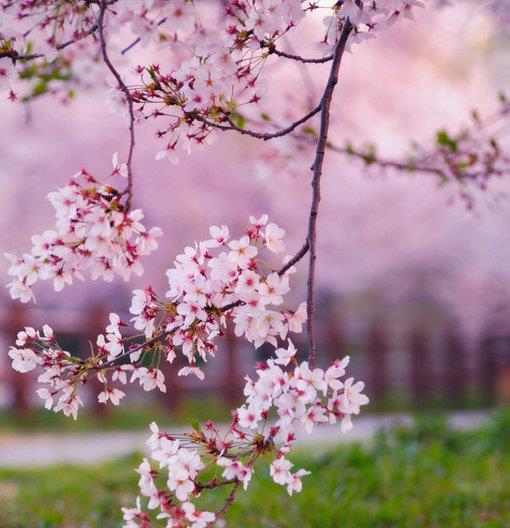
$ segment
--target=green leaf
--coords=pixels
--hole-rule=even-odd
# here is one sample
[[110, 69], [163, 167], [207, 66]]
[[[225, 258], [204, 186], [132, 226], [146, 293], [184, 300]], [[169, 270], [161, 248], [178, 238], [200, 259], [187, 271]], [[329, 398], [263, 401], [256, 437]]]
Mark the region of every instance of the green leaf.
[[200, 424], [196, 418], [189, 418], [189, 421], [194, 430], [199, 433], [201, 432], [201, 428]]
[[440, 130], [437, 134], [437, 142], [439, 145], [447, 148], [453, 152], [455, 152], [458, 150], [458, 146], [456, 141], [449, 136], [448, 132], [444, 130]]
[[234, 121], [237, 127], [239, 128], [244, 129], [246, 122], [245, 117], [240, 114], [236, 113], [233, 117], [234, 117]]

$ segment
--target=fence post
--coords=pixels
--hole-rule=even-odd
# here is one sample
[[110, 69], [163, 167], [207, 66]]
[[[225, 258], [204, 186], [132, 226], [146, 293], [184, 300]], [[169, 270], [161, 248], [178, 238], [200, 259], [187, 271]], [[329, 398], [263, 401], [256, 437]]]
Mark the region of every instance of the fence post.
[[478, 350], [478, 370], [479, 374], [478, 381], [479, 391], [482, 401], [486, 405], [494, 404], [496, 392], [495, 390], [497, 375], [497, 369], [495, 349], [495, 340], [489, 335], [485, 335], [480, 340]]
[[[7, 363], [7, 373], [5, 379], [11, 390], [12, 396], [12, 408], [18, 413], [26, 415], [30, 409], [30, 402], [27, 394], [29, 388], [33, 382], [31, 374], [22, 374], [13, 370], [10, 366], [10, 360]], [[27, 324], [27, 311], [26, 306], [20, 303], [10, 302], [8, 305], [8, 314], [4, 329], [9, 345], [14, 345], [16, 339], [17, 333], [22, 330]]]
[[447, 329], [445, 337], [445, 346], [444, 351], [446, 366], [446, 395], [448, 396], [449, 402], [455, 406], [461, 405], [465, 394], [466, 382], [465, 353], [464, 344], [455, 326], [450, 325]]
[[[86, 347], [85, 354], [86, 358], [88, 354], [89, 342], [94, 346], [98, 335], [105, 333], [105, 329], [108, 323], [108, 317], [106, 308], [102, 303], [98, 303], [92, 306], [87, 318], [86, 334], [82, 338], [82, 346]], [[109, 412], [111, 406], [98, 402], [98, 394], [103, 391], [103, 384], [98, 380], [96, 375], [92, 375], [89, 379], [88, 383], [92, 398], [92, 402], [91, 409], [93, 414], [98, 418], [104, 418]]]
[[238, 404], [242, 393], [242, 389], [240, 383], [239, 352], [239, 341], [235, 336], [233, 330], [232, 325], [228, 325], [223, 342], [224, 343], [225, 357], [225, 364], [222, 391], [225, 402], [230, 406], [234, 406]]
[[421, 327], [414, 327], [411, 332], [410, 339], [410, 379], [411, 389], [414, 405], [418, 408], [424, 407], [430, 397], [431, 390], [431, 381], [430, 362], [429, 345], [427, 337]]
[[374, 320], [371, 324], [369, 332], [368, 354], [369, 366], [369, 390], [375, 401], [381, 401], [387, 395], [388, 387], [388, 367], [387, 363], [389, 348], [388, 341], [387, 328], [383, 322], [379, 320]]

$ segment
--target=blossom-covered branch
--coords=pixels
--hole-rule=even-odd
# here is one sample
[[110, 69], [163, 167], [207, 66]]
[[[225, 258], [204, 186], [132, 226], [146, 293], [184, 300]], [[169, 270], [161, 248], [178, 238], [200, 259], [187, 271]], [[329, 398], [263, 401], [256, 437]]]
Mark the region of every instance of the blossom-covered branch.
[[[349, 361], [348, 357], [336, 361], [326, 370], [310, 368], [306, 362], [297, 364], [294, 345], [290, 341], [287, 348], [276, 349], [273, 357], [258, 367], [256, 381], [248, 377], [244, 390], [246, 402], [234, 412], [231, 424], [223, 429], [208, 421], [203, 428], [196, 423], [194, 431], [182, 434], [162, 433], [156, 423], [151, 424], [152, 435], [147, 442], [151, 452], [150, 460], [146, 458], [138, 468], [140, 493], [135, 508], [123, 508], [125, 527], [131, 528], [160, 526], [162, 520], [165, 526], [174, 526], [184, 520], [195, 528], [213, 526], [227, 511], [241, 486], [246, 490], [253, 476], [259, 457], [270, 458], [270, 475], [275, 483], [286, 487], [290, 496], [302, 490], [301, 479], [310, 473], [304, 469], [293, 470], [293, 465], [287, 458], [300, 434], [310, 433], [320, 425], [340, 421], [342, 433], [352, 428], [351, 416], [359, 413], [361, 406], [368, 403], [368, 399], [362, 392], [364, 385], [349, 378], [343, 381]], [[192, 500], [204, 491], [211, 492], [223, 486], [232, 486], [222, 507], [216, 512], [197, 509]], [[146, 511], [141, 500], [148, 506]]]
[[311, 184], [312, 188], [312, 199], [309, 217], [307, 240], [309, 248], [309, 258], [307, 298], [307, 312], [308, 316], [307, 325], [309, 352], [309, 358], [312, 365], [315, 363], [317, 354], [315, 331], [315, 284], [316, 242], [317, 237], [316, 228], [321, 196], [321, 179], [330, 123], [330, 108], [335, 87], [338, 81], [339, 69], [348, 39], [353, 27], [348, 17], [344, 23], [343, 29], [335, 49], [332, 65], [325, 90], [321, 102], [321, 117], [319, 138], [317, 144], [315, 158], [312, 168], [313, 176]]
[[[368, 165], [409, 171], [412, 162], [380, 159], [374, 151], [336, 146], [330, 135], [331, 110], [343, 54], [403, 18], [412, 18], [414, 8], [424, 6], [419, 0], [343, 0], [324, 4], [315, 0], [236, 0], [210, 3], [187, 0], [72, 0], [39, 0], [2, 5], [0, 25], [0, 83], [15, 101], [17, 76], [37, 81], [32, 96], [53, 91], [55, 80], [77, 82], [76, 59], [85, 57], [91, 65], [105, 65], [115, 80], [108, 95], [110, 106], [128, 118], [130, 143], [126, 164], [113, 155], [113, 171], [99, 180], [83, 169], [67, 185], [48, 196], [56, 212], [56, 227], [32, 238], [32, 250], [20, 257], [10, 255], [10, 296], [25, 302], [33, 299], [32, 286], [39, 280], [51, 279], [57, 292], [87, 271], [94, 280], [142, 274], [140, 259], [157, 248], [158, 228], [146, 229], [140, 209], [132, 210], [135, 127], [141, 122], [155, 123], [162, 146], [155, 157], [177, 163], [180, 156], [228, 131], [278, 145], [288, 142], [308, 145], [306, 167], [312, 158], [311, 200], [306, 237], [297, 253], [285, 256], [284, 230], [266, 216], [250, 217], [246, 229], [233, 238], [226, 225], [211, 226], [208, 239], [187, 246], [167, 269], [168, 292], [158, 294], [151, 286], [133, 291], [129, 322], [114, 313], [84, 360], [63, 349], [48, 324], [40, 330], [28, 327], [21, 331], [9, 352], [13, 368], [21, 373], [38, 372], [38, 393], [46, 408], [76, 418], [85, 400], [82, 389], [94, 376], [103, 385], [97, 400], [119, 406], [128, 384], [135, 383], [144, 391], [167, 390], [162, 362], [173, 364], [179, 354], [188, 362], [177, 371], [179, 376], [193, 375], [202, 381], [207, 373], [199, 365], [212, 359], [228, 327], [256, 348], [269, 343], [275, 355], [256, 367], [256, 380], [246, 377], [245, 403], [233, 412], [231, 424], [221, 427], [209, 422], [185, 434], [163, 433], [155, 423], [148, 444], [152, 455], [138, 467], [140, 495], [134, 508], [123, 508], [125, 528], [203, 528], [214, 525], [227, 511], [241, 488], [247, 489], [260, 457], [270, 457], [270, 476], [292, 494], [300, 491], [306, 470], [293, 471], [288, 455], [300, 433], [310, 433], [317, 425], [339, 423], [343, 433], [352, 427], [351, 419], [368, 402], [363, 383], [344, 378], [349, 359], [336, 360], [326, 369], [315, 368], [318, 357], [315, 323], [317, 230], [324, 160], [328, 149], [363, 160]], [[508, 160], [492, 137], [480, 148], [475, 139], [485, 128], [475, 114], [473, 132], [455, 136], [441, 130], [434, 149], [418, 153], [413, 169], [482, 184], [491, 176], [504, 174]], [[328, 67], [319, 103], [293, 118], [285, 115], [281, 126], [261, 108], [272, 85], [267, 82], [267, 63], [279, 64], [288, 61]], [[282, 40], [296, 31], [303, 19], [320, 8], [324, 14], [316, 59], [282, 50]], [[297, 265], [307, 255], [307, 301], [291, 307], [286, 300]], [[218, 511], [199, 510], [193, 501], [196, 496], [222, 488], [229, 492]], [[128, 62], [134, 45], [164, 51], [128, 68], [111, 62], [117, 51]], [[308, 335], [308, 359], [299, 363], [290, 334], [302, 332], [305, 321]], [[126, 28], [134, 34], [128, 46], [118, 46], [109, 36]], [[126, 189], [120, 191], [111, 179], [127, 177]], [[501, 115], [509, 113], [505, 102]]]
[[127, 193], [126, 210], [129, 211], [133, 196], [133, 179], [132, 162], [135, 145], [135, 130], [134, 132], [135, 120], [133, 103], [130, 92], [119, 73], [110, 60], [107, 50], [107, 46], [105, 36], [105, 16], [108, 4], [108, 0], [101, 0], [100, 10], [97, 24], [102, 56], [105, 63], [118, 84], [118, 90], [122, 91], [125, 97], [124, 101], [120, 101], [127, 105], [128, 110], [130, 142], [127, 160], [127, 176], [128, 182], [125, 193]]

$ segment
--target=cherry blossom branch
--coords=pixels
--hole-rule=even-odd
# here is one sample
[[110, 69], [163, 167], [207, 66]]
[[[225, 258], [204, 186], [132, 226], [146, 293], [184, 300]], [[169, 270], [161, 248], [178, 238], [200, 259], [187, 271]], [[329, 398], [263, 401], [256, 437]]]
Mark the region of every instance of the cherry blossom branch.
[[130, 143], [127, 161], [127, 170], [128, 184], [124, 192], [127, 194], [126, 211], [130, 209], [133, 193], [133, 182], [132, 161], [135, 144], [134, 122], [135, 122], [132, 96], [128, 88], [119, 73], [113, 65], [108, 55], [104, 31], [104, 19], [107, 7], [109, 3], [108, 0], [102, 0], [98, 20], [99, 36], [102, 56], [104, 62], [116, 80], [120, 89], [125, 94], [129, 115], [129, 125]]
[[274, 55], [291, 60], [297, 61], [302, 63], [315, 64], [320, 64], [329, 62], [334, 59], [334, 54], [329, 55], [324, 57], [314, 58], [306, 58], [296, 54], [293, 54], [281, 51], [270, 45], [268, 49], [270, 55]]
[[[11, 58], [15, 62], [20, 60], [27, 61], [45, 57], [45, 54], [41, 53], [19, 54], [16, 50], [13, 49], [0, 52], [0, 58]], [[85, 37], [95, 33], [98, 28], [98, 24], [96, 23], [88, 30], [79, 36], [75, 37], [56, 45], [55, 48], [60, 51], [73, 44]]]
[[[141, 344], [125, 352], [106, 363], [93, 366], [92, 370], [102, 370], [116, 366], [120, 360], [122, 360], [131, 355], [155, 344], [178, 331], [181, 326], [177, 325], [168, 330], [162, 332]], [[276, 272], [280, 276], [284, 275], [288, 270], [302, 259], [307, 253], [309, 249], [309, 244], [307, 240], [297, 253], [282, 267]], [[222, 313], [225, 313], [243, 304], [243, 301], [238, 300], [223, 306], [218, 310]]]
[[352, 157], [357, 158], [363, 161], [368, 165], [376, 165], [384, 169], [389, 168], [404, 172], [416, 172], [438, 176], [442, 179], [446, 179], [446, 176], [442, 170], [438, 168], [419, 163], [415, 163], [412, 161], [406, 163], [401, 161], [380, 158], [378, 157], [369, 157], [363, 153], [350, 148], [340, 148], [330, 144], [326, 147], [330, 149], [334, 152]]
[[214, 480], [210, 482], [205, 483], [195, 482], [195, 486], [199, 491], [205, 489], [215, 489], [219, 487], [227, 485], [234, 484], [239, 481], [237, 478], [233, 478], [228, 480], [218, 481]]
[[[234, 481], [234, 485], [232, 489], [226, 499], [224, 504], [220, 510], [216, 512], [215, 519], [208, 526], [208, 528], [213, 528], [220, 519], [228, 510], [231, 506], [235, 498], [237, 492], [242, 482], [238, 477]], [[258, 452], [255, 452], [247, 463], [245, 467], [252, 468], [258, 456]]]
[[307, 326], [310, 364], [314, 365], [317, 356], [315, 330], [315, 280], [316, 246], [317, 236], [316, 232], [317, 220], [321, 195], [321, 180], [323, 165], [329, 130], [330, 118], [330, 109], [334, 90], [338, 82], [339, 69], [348, 39], [353, 29], [351, 22], [347, 19], [335, 49], [334, 56], [328, 80], [321, 102], [321, 117], [319, 139], [317, 144], [315, 160], [312, 166], [313, 174], [312, 183], [312, 200], [310, 209], [307, 242], [309, 246], [309, 263], [307, 287]]
[[216, 512], [215, 520], [211, 522], [208, 526], [210, 528], [214, 527], [219, 519], [226, 513], [231, 506], [235, 498], [237, 492], [239, 488], [242, 483], [239, 479], [237, 479], [232, 489], [227, 497], [223, 506], [218, 512]]
[[[121, 50], [121, 54], [123, 55], [133, 48], [134, 47], [141, 41], [141, 37], [138, 37], [134, 40], [127, 46]], [[158, 27], [165, 23], [167, 21], [167, 17], [163, 17], [157, 24]]]
[[306, 255], [309, 250], [310, 245], [307, 239], [299, 251], [278, 271], [278, 275], [282, 276], [285, 273], [293, 266], [297, 263]]
[[160, 333], [149, 340], [119, 355], [107, 363], [95, 365], [92, 370], [103, 370], [117, 365], [120, 360], [124, 359], [132, 354], [139, 352], [145, 348], [155, 344], [167, 337], [175, 333], [180, 327], [179, 325]]
[[304, 123], [322, 110], [322, 102], [309, 112], [299, 119], [293, 122], [292, 124], [285, 128], [272, 133], [261, 133], [239, 127], [232, 122], [229, 116], [225, 115], [225, 119], [230, 124], [227, 126], [212, 122], [200, 116], [195, 117], [197, 120], [215, 128], [225, 131], [235, 131], [243, 135], [247, 135], [254, 138], [266, 141], [284, 136], [289, 134], [293, 131], [300, 125]]

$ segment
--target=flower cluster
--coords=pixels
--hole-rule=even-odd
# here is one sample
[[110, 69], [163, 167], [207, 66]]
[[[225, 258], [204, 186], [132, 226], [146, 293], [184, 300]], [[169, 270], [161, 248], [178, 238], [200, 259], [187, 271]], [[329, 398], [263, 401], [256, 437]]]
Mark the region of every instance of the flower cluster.
[[[326, 30], [318, 47], [325, 53], [331, 53], [348, 19], [354, 27], [349, 45], [373, 37], [374, 32], [390, 25], [402, 17], [412, 18], [413, 8], [424, 5], [416, 0], [372, 0], [336, 2], [334, 6], [319, 6], [314, 2], [303, 2], [299, 0], [267, 1], [250, 0], [244, 2], [232, 1], [226, 8], [226, 23], [221, 18], [218, 25], [225, 24], [223, 33], [213, 33], [200, 26], [200, 17], [194, 17], [193, 34], [186, 35], [184, 39], [191, 53], [179, 53], [180, 59], [170, 69], [154, 64], [136, 67], [141, 83], [130, 91], [138, 113], [148, 118], [169, 120], [156, 134], [165, 140], [165, 148], [156, 155], [157, 159], [167, 159], [174, 163], [179, 161], [178, 147], [189, 153], [191, 146], [212, 142], [216, 127], [234, 127], [245, 119], [240, 115], [264, 102], [266, 89], [261, 72], [269, 57], [273, 55], [277, 44], [285, 33], [298, 26], [307, 12], [320, 8], [329, 12], [324, 18]], [[113, 107], [117, 107], [124, 96], [120, 87], [114, 87], [110, 93]], [[146, 26], [151, 28], [159, 18], [153, 16]], [[193, 46], [194, 39], [199, 37], [201, 45]], [[172, 43], [177, 39], [166, 39]]]
[[[285, 339], [289, 332], [301, 332], [306, 316], [306, 306], [303, 302], [295, 312], [283, 307], [283, 297], [289, 290], [289, 275], [295, 271], [290, 263], [277, 270], [260, 257], [263, 252], [278, 254], [285, 250], [283, 240], [285, 232], [265, 216], [258, 219], [251, 217], [245, 235], [237, 240], [231, 239], [227, 226], [211, 227], [210, 232], [212, 238], [188, 248], [176, 258], [175, 267], [167, 271], [170, 288], [165, 298], [160, 299], [150, 287], [144, 290], [135, 290], [130, 310], [134, 329], [144, 333], [138, 334], [131, 331], [124, 337], [120, 328], [129, 326], [112, 313], [104, 334], [98, 335], [96, 352], [86, 361], [71, 357], [60, 349], [51, 334], [50, 347], [41, 345], [41, 338], [29, 340], [34, 346], [22, 343], [23, 349], [11, 349], [15, 369], [26, 372], [40, 365], [47, 371], [39, 381], [51, 380], [54, 388], [71, 387], [74, 405], [72, 414], [76, 415], [77, 406], [80, 401], [75, 391], [92, 375], [96, 375], [105, 388], [98, 396], [100, 402], [118, 404], [125, 394], [114, 385], [138, 382], [144, 391], [166, 391], [165, 378], [159, 366], [162, 357], [171, 364], [176, 356], [176, 348], [180, 347], [190, 366], [179, 369], [179, 376], [194, 375], [204, 380], [204, 372], [195, 365], [199, 356], [205, 362], [217, 349], [216, 338], [223, 334], [228, 321], [232, 321], [236, 335], [243, 336], [257, 347], [266, 342], [277, 345], [277, 339]], [[72, 239], [61, 236], [69, 245], [54, 242], [54, 235], [36, 238], [33, 253], [15, 262], [18, 283], [10, 284], [12, 295], [26, 293], [26, 301], [31, 297], [30, 285], [43, 274], [41, 269], [62, 266], [61, 272], [53, 276], [57, 289], [85, 267], [90, 267], [93, 279], [98, 272], [107, 279], [123, 270], [127, 263], [116, 260], [117, 249], [112, 256], [104, 255], [112, 234], [104, 232], [116, 219], [95, 218], [88, 227], [86, 234], [76, 235], [80, 228], [77, 224], [93, 212], [82, 213], [83, 204], [72, 201], [82, 199], [81, 194], [59, 194], [56, 203], [65, 208], [66, 215], [59, 217], [67, 231], [73, 225]], [[134, 222], [128, 224], [124, 218], [121, 233], [129, 229], [123, 239], [123, 256], [128, 248], [131, 255], [143, 254], [155, 246], [153, 229], [147, 233]], [[85, 197], [100, 195], [103, 200], [107, 192], [88, 189]], [[50, 408], [56, 392], [43, 394]], [[131, 232], [137, 232], [136, 243], [128, 242]], [[68, 210], [75, 221], [68, 223]], [[39, 336], [32, 328], [28, 336]], [[25, 356], [30, 367], [23, 368]], [[73, 255], [76, 250], [77, 258], [73, 268]], [[136, 340], [140, 337], [144, 338], [142, 343]], [[89, 248], [96, 243], [94, 251]]]
[[[335, 361], [325, 372], [321, 369], [311, 369], [307, 361], [298, 365], [295, 358], [296, 350], [290, 340], [287, 348], [276, 349], [276, 358], [270, 359], [257, 370], [258, 379], [254, 382], [248, 377], [244, 392], [247, 401], [237, 412], [237, 423], [241, 428], [262, 431], [271, 409], [275, 409], [278, 417], [272, 428], [271, 437], [279, 447], [280, 453], [288, 452], [298, 433], [303, 429], [310, 434], [317, 423], [334, 423], [340, 418], [342, 431], [345, 432], [352, 428], [351, 416], [359, 413], [361, 405], [368, 403], [368, 398], [360, 392], [365, 388], [363, 382], [353, 383], [353, 378], [348, 378], [345, 382], [339, 381], [346, 373], [345, 368], [349, 362], [349, 357]], [[290, 364], [295, 365], [294, 371], [288, 373], [283, 369]]]
[[[164, 116], [171, 117], [167, 128], [157, 131], [160, 138], [166, 137], [166, 148], [158, 153], [157, 159], [166, 158], [173, 162], [178, 162], [177, 145], [188, 151], [192, 144], [201, 144], [212, 140], [213, 127], [209, 121], [220, 122], [237, 113], [238, 108], [246, 104], [260, 103], [265, 94], [265, 87], [259, 75], [268, 53], [264, 49], [272, 42], [301, 21], [305, 14], [300, 0], [289, 0], [274, 2], [251, 1], [247, 2], [231, 2], [226, 9], [227, 19], [224, 31], [219, 33], [206, 30], [195, 17], [192, 34], [186, 36], [186, 48], [192, 52], [185, 54], [170, 71], [162, 71], [159, 65], [139, 66], [138, 70], [142, 84], [131, 92], [139, 112], [153, 118]], [[191, 15], [186, 9], [188, 3], [180, 2], [183, 21], [189, 26], [188, 20]], [[113, 89], [110, 96], [115, 100], [118, 96]], [[221, 18], [217, 25], [225, 24]], [[200, 41], [193, 47], [196, 38]]]
[[[93, 279], [101, 278], [110, 282], [116, 274], [127, 280], [132, 272], [139, 275], [143, 272], [140, 257], [149, 254], [157, 248], [156, 238], [162, 234], [159, 228], [146, 229], [142, 223], [143, 215], [141, 210], [129, 211], [123, 200], [123, 194], [106, 182], [101, 182], [83, 169], [70, 180], [66, 186], [47, 195], [57, 215], [55, 229], [47, 230], [41, 234], [32, 236], [32, 250], [21, 257], [11, 254], [6, 255], [11, 263], [9, 274], [15, 278], [8, 286], [12, 298], [27, 302], [33, 298], [32, 285], [39, 280], [51, 279], [56, 291], [61, 291], [66, 284], [71, 284], [75, 278], [83, 279], [83, 272], [88, 271]], [[112, 175], [127, 173], [126, 165], [118, 163], [114, 154]]]
[[[0, 4], [0, 90], [10, 88], [10, 100], [18, 99], [19, 91], [24, 91], [20, 99], [25, 100], [48, 92], [61, 96], [64, 101], [73, 95], [75, 88], [93, 86], [98, 76], [98, 50], [92, 38], [87, 40], [97, 29], [97, 8], [94, 3], [83, 0], [74, 0], [67, 2], [52, 0], [33, 0], [29, 2], [9, 2]], [[22, 83], [28, 84], [28, 89], [20, 87]]]
[[[278, 338], [285, 339], [289, 332], [301, 332], [303, 323], [306, 319], [306, 306], [303, 302], [295, 312], [283, 307], [283, 297], [289, 290], [289, 276], [295, 269], [291, 266], [282, 266], [281, 271], [273, 268], [263, 257], [264, 252], [277, 254], [284, 251], [283, 239], [285, 232], [264, 215], [259, 219], [252, 217], [244, 235], [239, 239], [231, 239], [227, 226], [214, 226], [210, 228], [210, 239], [186, 248], [183, 254], [177, 256], [173, 267], [167, 271], [169, 289], [165, 299], [160, 299], [150, 287], [145, 290], [135, 290], [130, 310], [133, 315], [132, 321], [135, 329], [143, 332], [146, 339], [161, 338], [159, 345], [168, 361], [172, 362], [175, 357], [175, 348], [180, 346], [191, 367], [181, 368], [180, 375], [194, 374], [202, 380], [203, 372], [194, 366], [198, 355], [204, 361], [217, 350], [216, 337], [222, 334], [228, 320], [233, 320], [235, 333], [238, 337], [243, 336], [257, 347], [268, 341], [276, 346]], [[98, 342], [107, 352], [107, 362], [123, 354], [130, 354], [133, 362], [140, 356], [139, 346], [127, 350], [117, 323], [107, 328], [106, 337], [100, 336]]]
[[[363, 382], [354, 383], [352, 378], [342, 381], [349, 358], [336, 361], [326, 370], [311, 369], [307, 363], [297, 364], [294, 345], [290, 341], [287, 348], [276, 349], [276, 356], [259, 367], [256, 382], [248, 378], [245, 388], [246, 404], [234, 412], [232, 424], [225, 432], [209, 421], [202, 430], [197, 424], [194, 432], [177, 435], [162, 433], [155, 423], [151, 424], [152, 435], [147, 443], [151, 451], [152, 463], [146, 458], [138, 468], [140, 493], [145, 499], [149, 513], [144, 510], [139, 497], [135, 508], [123, 508], [125, 528], [151, 527], [153, 520], [166, 520], [168, 526], [189, 526], [201, 528], [218, 518], [219, 513], [197, 510], [192, 500], [204, 491], [233, 485], [233, 494], [241, 484], [245, 490], [249, 486], [257, 459], [263, 455], [271, 455], [270, 474], [275, 483], [286, 486], [289, 495], [302, 490], [302, 477], [310, 473], [303, 469], [292, 471], [293, 464], [286, 458], [300, 432], [311, 432], [314, 426], [324, 423], [335, 423], [339, 417], [342, 423], [341, 430], [345, 431], [352, 427], [350, 416], [359, 413], [360, 407], [368, 402], [368, 398], [362, 394]], [[273, 410], [276, 416], [275, 420], [270, 419]], [[287, 369], [292, 364], [294, 369]]]
[[331, 15], [324, 17], [323, 22], [327, 30], [323, 40], [319, 46], [326, 54], [331, 52], [347, 20], [354, 26], [353, 35], [350, 40], [350, 44], [357, 44], [375, 38], [375, 33], [392, 25], [402, 18], [412, 19], [414, 7], [424, 7], [424, 3], [419, 0], [346, 0], [337, 3]]
[[37, 366], [41, 367], [45, 370], [38, 376], [38, 382], [45, 386], [37, 390], [38, 396], [44, 400], [46, 409], [52, 409], [56, 412], [62, 411], [66, 416], [72, 416], [76, 419], [79, 406], [84, 405], [76, 389], [84, 383], [86, 373], [82, 368], [81, 361], [60, 348], [55, 339], [53, 330], [46, 324], [40, 332], [28, 327], [18, 333], [15, 345], [9, 349], [9, 356], [12, 360], [12, 369], [22, 373], [32, 372]]

